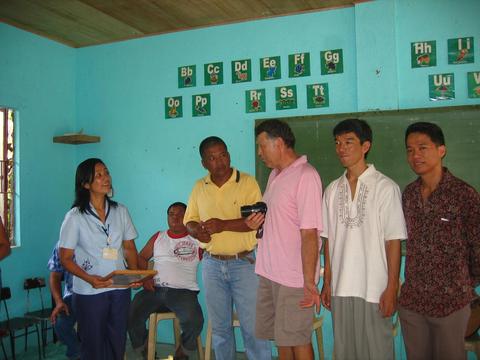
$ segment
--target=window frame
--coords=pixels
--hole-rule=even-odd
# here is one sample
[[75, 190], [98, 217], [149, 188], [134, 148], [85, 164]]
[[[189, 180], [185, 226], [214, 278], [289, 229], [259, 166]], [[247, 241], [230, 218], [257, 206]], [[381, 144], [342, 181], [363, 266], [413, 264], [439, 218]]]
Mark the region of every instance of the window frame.
[[[3, 204], [0, 204], [1, 210], [1, 215], [4, 225], [7, 237], [10, 243], [11, 247], [18, 246], [15, 235], [16, 209], [15, 210], [16, 201], [16, 196], [15, 198], [16, 186], [15, 155], [16, 151], [15, 126], [15, 113], [14, 109], [6, 107], [0, 107], [0, 115], [1, 113], [0, 125], [2, 128], [1, 135], [3, 140], [0, 155], [0, 193], [3, 194]], [[9, 158], [9, 145], [11, 145], [11, 158]], [[11, 133], [9, 137], [10, 126], [12, 129]], [[9, 127], [10, 121], [9, 121], [11, 116], [11, 124]]]

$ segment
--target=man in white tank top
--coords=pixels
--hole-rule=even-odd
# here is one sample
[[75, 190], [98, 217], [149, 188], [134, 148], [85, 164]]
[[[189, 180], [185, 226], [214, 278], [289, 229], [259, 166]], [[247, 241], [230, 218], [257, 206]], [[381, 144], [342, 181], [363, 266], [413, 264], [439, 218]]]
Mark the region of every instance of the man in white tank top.
[[183, 222], [186, 207], [184, 203], [176, 202], [169, 206], [167, 212], [169, 229], [165, 231], [159, 231], [152, 236], [139, 254], [138, 264], [140, 269], [147, 269], [149, 260], [153, 260], [153, 269], [157, 270], [157, 275], [151, 280], [145, 283], [143, 289], [135, 295], [130, 307], [128, 330], [133, 348], [138, 352], [145, 351], [147, 336], [146, 321], [151, 313], [158, 312], [174, 312], [179, 319], [182, 331], [181, 338], [181, 343], [176, 350], [175, 359], [188, 359], [187, 354], [196, 350], [196, 339], [203, 327], [203, 314], [197, 298], [199, 290], [197, 279], [197, 268], [202, 255], [199, 246], [199, 242], [188, 234]]

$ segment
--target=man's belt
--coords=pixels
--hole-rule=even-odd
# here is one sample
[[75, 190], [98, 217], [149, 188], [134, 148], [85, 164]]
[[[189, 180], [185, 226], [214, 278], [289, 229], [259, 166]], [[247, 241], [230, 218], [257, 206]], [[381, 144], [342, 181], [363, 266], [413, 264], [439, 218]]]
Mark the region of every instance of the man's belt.
[[247, 258], [248, 261], [252, 263], [254, 262], [253, 257], [249, 257], [253, 252], [253, 250], [246, 250], [248, 251], [243, 251], [233, 255], [227, 255], [213, 254], [209, 252], [207, 253], [212, 257], [221, 260], [236, 260], [244, 258]]

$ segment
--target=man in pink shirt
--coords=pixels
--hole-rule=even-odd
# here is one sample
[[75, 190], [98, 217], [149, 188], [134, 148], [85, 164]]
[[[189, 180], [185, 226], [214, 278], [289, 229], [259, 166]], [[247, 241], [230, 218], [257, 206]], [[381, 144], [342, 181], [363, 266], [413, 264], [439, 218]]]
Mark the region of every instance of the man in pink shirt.
[[313, 351], [311, 343], [311, 336], [313, 317], [313, 304], [319, 306], [319, 296], [317, 287], [319, 263], [320, 235], [322, 228], [322, 187], [320, 178], [315, 168], [308, 163], [306, 156], [300, 156], [294, 151], [295, 137], [287, 123], [277, 120], [267, 120], [258, 125], [255, 131], [258, 147], [258, 154], [267, 167], [272, 169], [263, 198], [268, 208], [266, 215], [256, 214], [248, 217], [249, 227], [256, 228], [263, 222], [263, 237], [259, 242], [255, 272], [260, 276], [257, 298], [256, 323], [256, 336], [262, 339], [274, 339], [277, 345], [280, 359], [313, 359]]

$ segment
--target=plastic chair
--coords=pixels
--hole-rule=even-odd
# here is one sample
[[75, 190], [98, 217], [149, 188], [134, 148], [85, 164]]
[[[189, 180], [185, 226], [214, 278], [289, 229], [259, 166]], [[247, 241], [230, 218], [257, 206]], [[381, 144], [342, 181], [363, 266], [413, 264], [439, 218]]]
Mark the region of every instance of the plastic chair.
[[322, 329], [324, 316], [323, 315], [319, 317], [314, 316], [313, 325], [313, 330], [315, 333], [316, 338], [317, 342], [317, 348], [320, 360], [324, 360], [323, 338], [323, 331]]
[[478, 331], [472, 335], [465, 339], [465, 350], [466, 352], [470, 351], [475, 353], [477, 360], [480, 360], [480, 337]]
[[[324, 360], [323, 339], [323, 333], [322, 329], [323, 323], [323, 315], [319, 317], [314, 317], [313, 322], [312, 330], [315, 334], [317, 341], [317, 347], [319, 355], [319, 360]], [[208, 323], [206, 339], [205, 348], [205, 360], [211, 360], [212, 334], [212, 328], [210, 320]], [[240, 323], [236, 312], [233, 312], [232, 319], [232, 327], [240, 327]]]
[[[52, 307], [46, 308], [44, 302], [42, 288], [45, 288], [45, 279], [40, 277], [31, 278], [25, 279], [23, 287], [27, 291], [26, 308], [26, 312], [24, 315], [25, 317], [34, 319], [40, 322], [41, 329], [42, 349], [44, 358], [45, 356], [45, 348], [47, 344], [47, 332], [50, 328], [52, 331], [52, 336], [55, 337], [54, 333], [53, 326], [49, 326], [50, 322], [50, 316], [52, 312]], [[41, 309], [33, 311], [31, 311], [30, 306], [30, 300], [31, 292], [36, 289], [38, 289], [39, 297], [40, 297]]]
[[[10, 338], [11, 351], [13, 360], [16, 360], [15, 353], [15, 339], [21, 336], [15, 333], [23, 329], [25, 340], [25, 352], [27, 349], [27, 344], [28, 334], [35, 333], [37, 334], [38, 351], [39, 359], [42, 359], [42, 354], [40, 340], [40, 334], [38, 326], [39, 322], [38, 320], [32, 318], [22, 317], [17, 317], [10, 319], [7, 304], [7, 300], [11, 298], [11, 292], [9, 287], [2, 287], [0, 293], [0, 299], [3, 303], [6, 315], [6, 319], [7, 320], [0, 322], [0, 331], [7, 332]], [[34, 328], [30, 331], [29, 330], [30, 328]]]
[[[212, 351], [212, 326], [210, 321], [209, 319], [208, 323], [206, 339], [205, 346], [205, 360], [209, 360], [211, 359]], [[233, 312], [232, 317], [232, 326], [235, 327], [240, 327], [240, 323], [237, 315], [236, 312]]]
[[[162, 320], [173, 320], [173, 327], [175, 342], [175, 349], [180, 345], [181, 339], [180, 333], [181, 331], [180, 327], [180, 323], [174, 312], [169, 312], [165, 313], [154, 313], [150, 314], [149, 321], [148, 339], [147, 356], [147, 360], [154, 360], [155, 358], [156, 345], [157, 329], [158, 322]], [[198, 357], [199, 360], [204, 360], [204, 356], [202, 343], [200, 335], [197, 337]]]

